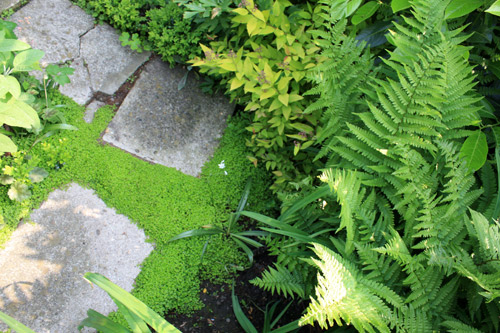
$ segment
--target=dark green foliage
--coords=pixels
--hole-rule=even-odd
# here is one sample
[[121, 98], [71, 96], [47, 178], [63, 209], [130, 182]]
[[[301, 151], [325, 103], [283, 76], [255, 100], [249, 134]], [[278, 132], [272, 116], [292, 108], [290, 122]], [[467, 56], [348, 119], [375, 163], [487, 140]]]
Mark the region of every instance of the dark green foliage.
[[160, 55], [164, 61], [168, 62], [172, 65], [185, 62], [190, 58], [200, 54], [198, 44], [206, 39], [205, 34], [206, 29], [192, 25], [191, 20], [183, 18], [183, 10], [176, 4], [171, 1], [159, 0], [155, 1], [109, 0], [75, 0], [74, 2], [89, 12], [100, 21], [106, 21], [119, 30], [132, 36], [136, 34], [143, 45]]
[[197, 46], [200, 41], [203, 40], [203, 29], [193, 29], [190, 21], [182, 18], [183, 12], [181, 8], [173, 2], [170, 2], [163, 7], [152, 9], [147, 12], [147, 26], [146, 30], [148, 34], [148, 39], [154, 46], [154, 50], [161, 56], [163, 60], [173, 63], [176, 61], [181, 63], [199, 54]]
[[[346, 23], [336, 17], [330, 19], [334, 25], [330, 34], [318, 33], [328, 44], [322, 54], [328, 57], [314, 79], [319, 86], [311, 90], [320, 97], [310, 108], [325, 110], [322, 121], [325, 131], [322, 152], [330, 158], [320, 179], [327, 182], [332, 192], [326, 194], [323, 187], [302, 195], [297, 203], [287, 205], [277, 220], [254, 214], [248, 214], [271, 227], [261, 228], [274, 234], [269, 243], [272, 251], [280, 251], [278, 261], [281, 273], [270, 268], [257, 283], [265, 288], [272, 289], [278, 278], [309, 270], [305, 262], [313, 265], [318, 280], [304, 280], [306, 284], [316, 283], [315, 292], [305, 290], [312, 301], [300, 324], [318, 323], [324, 328], [345, 323], [353, 325], [358, 331], [377, 331], [426, 332], [447, 329], [471, 331], [498, 331], [500, 307], [500, 226], [491, 217], [495, 206], [498, 187], [492, 161], [487, 161], [477, 176], [460, 154], [460, 147], [471, 133], [483, 139], [490, 132], [478, 135], [477, 127], [480, 123], [481, 97], [474, 91], [475, 79], [462, 46], [467, 37], [462, 32], [463, 28], [449, 28], [444, 15], [448, 2], [437, 0], [412, 0], [412, 12], [397, 23], [389, 38], [395, 49], [374, 71], [362, 67], [370, 58], [350, 38], [341, 35]], [[293, 285], [281, 284], [279, 292], [294, 293]], [[355, 75], [339, 74], [338, 68], [347, 73], [365, 73], [366, 83]], [[479, 213], [469, 207], [484, 209]], [[336, 94], [338, 88], [347, 95]], [[476, 184], [478, 176], [483, 188]]]

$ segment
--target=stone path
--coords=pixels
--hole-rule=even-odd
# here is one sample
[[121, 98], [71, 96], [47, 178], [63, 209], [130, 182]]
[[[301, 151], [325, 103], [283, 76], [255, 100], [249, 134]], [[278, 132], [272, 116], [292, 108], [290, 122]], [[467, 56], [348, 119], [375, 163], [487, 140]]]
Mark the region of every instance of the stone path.
[[32, 223], [24, 223], [15, 232], [0, 254], [0, 308], [39, 333], [74, 332], [80, 321], [86, 317], [86, 312], [90, 307], [100, 312], [108, 313], [116, 308], [109, 296], [101, 288], [93, 287], [81, 277], [87, 272], [99, 272], [127, 290], [132, 290], [133, 282], [140, 270], [139, 265], [153, 249], [152, 245], [145, 242], [145, 234], [124, 216], [116, 214], [114, 210], [107, 207], [92, 191], [73, 184], [66, 190], [57, 190], [51, 193], [47, 201], [31, 215]]
[[[186, 72], [180, 68], [173, 69], [147, 53], [139, 54], [121, 46], [118, 33], [108, 25], [95, 25], [93, 18], [67, 0], [32, 0], [8, 19], [18, 24], [16, 34], [35, 48], [45, 51], [44, 63], [70, 63], [75, 70], [70, 83], [61, 88], [61, 92], [87, 107], [86, 121], [91, 122], [94, 112], [103, 104], [96, 99], [97, 93], [112, 95], [142, 64], [146, 65], [106, 131], [103, 140], [140, 158], [175, 168], [189, 175], [198, 176], [204, 163], [210, 158], [224, 129], [227, 116], [233, 112], [233, 106], [221, 96], [209, 97], [202, 94], [193, 77], [189, 76], [185, 88], [178, 92], [177, 85]], [[32, 213], [33, 224], [21, 224], [0, 254], [0, 310], [13, 316], [38, 332], [76, 332], [76, 326], [85, 316], [86, 311], [91, 307], [103, 313], [108, 313], [115, 308], [108, 296], [97, 288], [92, 289], [81, 277], [87, 271], [99, 272], [129, 291], [139, 271], [138, 266], [153, 248], [145, 242], [144, 234], [124, 216], [115, 214], [90, 190], [72, 183], [67, 191], [56, 190], [41, 207]], [[20, 0], [0, 0], [0, 11], [18, 5]]]

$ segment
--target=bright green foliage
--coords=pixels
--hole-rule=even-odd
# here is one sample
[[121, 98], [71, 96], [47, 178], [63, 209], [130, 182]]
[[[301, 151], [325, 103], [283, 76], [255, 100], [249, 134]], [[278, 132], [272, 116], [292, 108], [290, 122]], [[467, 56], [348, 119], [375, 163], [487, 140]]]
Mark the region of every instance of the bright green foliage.
[[27, 199], [31, 196], [30, 186], [36, 183], [43, 181], [49, 174], [46, 170], [38, 166], [40, 164], [40, 159], [35, 156], [29, 155], [24, 151], [19, 151], [14, 153], [9, 157], [5, 157], [0, 160], [0, 185], [10, 186], [9, 187], [7, 194], [10, 199], [21, 202]]
[[[94, 189], [99, 197], [108, 205], [137, 223], [155, 245], [155, 250], [143, 263], [133, 294], [155, 311], [161, 314], [175, 310], [186, 313], [202, 307], [199, 297], [200, 280], [209, 279], [218, 282], [226, 281], [233, 267], [245, 263], [245, 254], [223, 237], [212, 237], [201, 266], [200, 256], [204, 243], [198, 239], [180, 240], [174, 243], [167, 243], [168, 239], [185, 230], [197, 228], [207, 224], [222, 225], [237, 206], [247, 179], [251, 176], [254, 180], [247, 207], [261, 211], [271, 212], [274, 204], [267, 191], [271, 181], [263, 170], [254, 168], [246, 158], [246, 149], [243, 137], [247, 120], [234, 117], [229, 123], [219, 149], [215, 152], [214, 157], [203, 169], [201, 179], [185, 175], [176, 170], [159, 165], [152, 165], [113, 147], [100, 145], [98, 139], [115, 113], [108, 107], [99, 110], [92, 124], [83, 122], [83, 108], [54, 92], [49, 96], [55, 103], [68, 105], [61, 109], [70, 124], [80, 127], [78, 131], [64, 133], [67, 140], [60, 142], [61, 134], [54, 135], [45, 142], [32, 148], [31, 154], [40, 158], [39, 166], [46, 168], [50, 176], [42, 182], [30, 185], [32, 196], [21, 203], [10, 201], [6, 186], [0, 186], [0, 219], [4, 219], [5, 227], [0, 230], [0, 239], [3, 243], [11, 231], [15, 229], [20, 218], [27, 218], [31, 209], [38, 207], [52, 190], [72, 182]], [[18, 141], [19, 147], [30, 147], [35, 138], [27, 136]], [[220, 160], [225, 160], [225, 169], [219, 169]]]
[[[253, 1], [244, 1], [238, 8], [233, 10], [233, 27], [238, 33], [229, 40], [211, 43], [209, 47], [202, 45], [206, 58], [192, 60], [193, 66], [199, 66], [201, 72], [220, 76], [227, 89], [231, 99], [241, 104], [246, 104], [245, 110], [253, 113], [254, 122], [247, 128], [253, 134], [248, 143], [253, 148], [254, 156], [248, 156], [255, 165], [260, 160], [279, 177], [278, 183], [293, 179], [301, 172], [310, 173], [313, 169], [306, 151], [314, 142], [317, 134], [318, 113], [303, 114], [307, 102], [303, 95], [307, 88], [306, 72], [322, 61], [318, 53], [320, 49], [314, 41], [313, 28], [322, 26], [323, 18], [317, 14], [319, 10], [309, 6], [294, 6], [286, 0], [278, 0], [272, 2], [268, 9], [259, 9]], [[301, 164], [293, 161], [303, 161], [300, 169], [295, 169]]]
[[[27, 71], [40, 69], [38, 62], [43, 55], [42, 51], [31, 49], [29, 45], [17, 39], [13, 32], [16, 25], [13, 23], [5, 21], [0, 21], [0, 61], [0, 94], [0, 125], [6, 125], [26, 128], [35, 131], [40, 127], [40, 120], [37, 113], [32, 106], [34, 99], [32, 96], [21, 89], [18, 73]], [[16, 152], [17, 148], [13, 141], [7, 135], [0, 133], [0, 155], [6, 152]]]

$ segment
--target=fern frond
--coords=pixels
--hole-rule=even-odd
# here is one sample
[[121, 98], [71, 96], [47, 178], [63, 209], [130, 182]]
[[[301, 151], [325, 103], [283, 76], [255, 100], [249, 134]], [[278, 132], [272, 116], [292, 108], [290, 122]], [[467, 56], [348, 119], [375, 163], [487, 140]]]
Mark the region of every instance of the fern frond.
[[448, 332], [453, 333], [482, 333], [482, 331], [478, 330], [475, 328], [465, 324], [453, 318], [451, 318], [441, 323], [441, 326], [448, 328]]
[[305, 285], [299, 274], [295, 271], [291, 272], [282, 266], [275, 264], [275, 269], [271, 267], [264, 271], [261, 278], [255, 278], [249, 282], [265, 290], [270, 290], [273, 295], [276, 290], [276, 294], [281, 294], [286, 297], [289, 295], [293, 298], [295, 294], [302, 298], [305, 298]]
[[312, 324], [316, 321], [323, 329], [336, 324], [341, 326], [343, 321], [354, 326], [358, 331], [372, 331], [376, 329], [381, 332], [390, 332], [392, 312], [382, 299], [372, 293], [366, 286], [359, 282], [359, 274], [353, 265], [329, 249], [319, 244], [312, 244], [319, 259], [314, 261], [320, 270], [318, 274], [318, 284], [316, 288], [316, 298], [312, 298], [306, 313], [300, 320], [299, 325]]

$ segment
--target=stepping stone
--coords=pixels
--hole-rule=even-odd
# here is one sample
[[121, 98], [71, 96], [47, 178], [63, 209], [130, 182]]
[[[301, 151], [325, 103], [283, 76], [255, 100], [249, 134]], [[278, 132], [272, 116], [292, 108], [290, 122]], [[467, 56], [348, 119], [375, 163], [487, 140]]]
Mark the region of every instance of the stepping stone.
[[154, 59], [145, 66], [140, 77], [123, 102], [116, 115], [105, 132], [104, 141], [151, 162], [175, 168], [187, 174], [195, 176], [200, 174], [202, 165], [212, 156], [225, 127], [227, 117], [234, 111], [234, 105], [230, 104], [222, 95], [214, 96], [205, 95], [199, 88], [199, 84], [191, 74], [182, 90], [178, 91], [178, 84], [186, 74], [186, 70], [179, 67], [173, 69], [158, 59]]
[[0, 0], [0, 12], [6, 10], [7, 10], [16, 6], [22, 1], [19, 0]]
[[108, 25], [99, 25], [90, 31], [81, 38], [81, 56], [87, 65], [90, 77], [91, 85], [93, 91], [99, 91], [112, 96], [119, 88], [150, 56], [150, 52], [138, 53], [127, 47], [123, 47], [119, 39], [119, 34], [113, 28]]
[[[91, 190], [85, 189], [73, 183], [67, 190], [57, 190], [51, 193], [47, 201], [30, 215], [34, 223], [26, 223], [19, 226], [0, 253], [0, 309], [32, 329], [39, 333], [76, 332], [78, 324], [84, 319], [89, 308], [105, 314], [115, 310], [116, 306], [105, 292], [97, 287], [93, 287], [81, 277], [87, 272], [96, 272], [102, 274], [121, 287], [130, 291], [134, 281], [140, 270], [138, 266], [149, 254], [153, 248], [151, 244], [145, 242], [145, 235], [123, 215], [116, 214], [114, 210], [107, 207]], [[6, 330], [6, 326], [2, 324], [0, 330]]]
[[79, 57], [80, 53], [80, 37], [94, 27], [94, 19], [68, 0], [32, 0], [31, 2], [12, 15], [8, 20], [14, 22], [18, 25], [15, 31], [18, 38], [30, 44], [32, 48], [44, 50], [45, 55], [42, 61], [48, 63], [61, 63], [73, 60]]
[[[119, 34], [109, 25], [94, 26], [94, 18], [68, 0], [33, 0], [14, 14], [9, 20], [17, 23], [16, 33], [20, 39], [26, 41], [34, 48], [43, 50], [45, 55], [41, 63], [61, 63], [70, 62], [75, 71], [70, 77], [71, 83], [65, 85], [60, 89], [62, 93], [83, 105], [88, 103], [96, 91], [111, 95], [149, 58], [150, 52], [138, 53], [127, 47], [122, 47], [119, 38]], [[34, 76], [41, 76], [38, 72]]]

